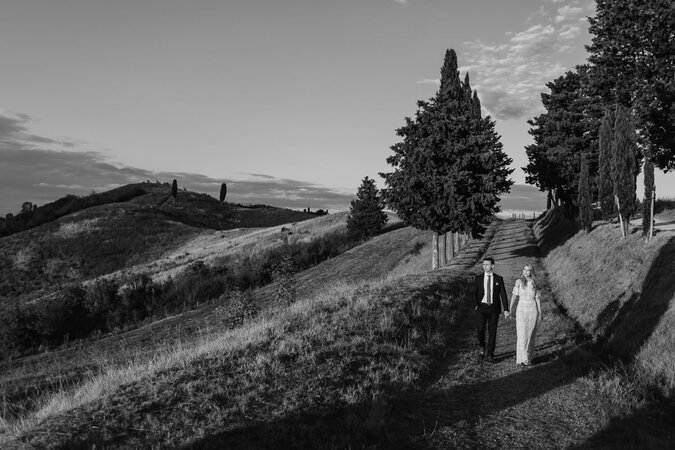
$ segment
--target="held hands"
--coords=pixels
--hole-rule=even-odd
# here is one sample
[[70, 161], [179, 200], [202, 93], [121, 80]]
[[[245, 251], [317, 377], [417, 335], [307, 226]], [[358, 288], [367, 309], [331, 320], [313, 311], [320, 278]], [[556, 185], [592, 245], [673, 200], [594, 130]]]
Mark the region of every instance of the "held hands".
[[504, 313], [504, 317], [507, 318], [511, 317], [510, 316], [510, 312], [509, 311], [505, 311]]

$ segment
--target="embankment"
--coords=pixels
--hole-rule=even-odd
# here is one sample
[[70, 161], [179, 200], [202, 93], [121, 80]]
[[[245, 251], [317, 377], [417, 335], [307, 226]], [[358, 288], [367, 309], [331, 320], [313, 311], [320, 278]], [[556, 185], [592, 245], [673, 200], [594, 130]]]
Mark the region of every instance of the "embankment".
[[[563, 244], [553, 248], [545, 258], [544, 263], [557, 299], [571, 317], [599, 342], [607, 344], [606, 349], [613, 356], [638, 366], [649, 379], [667, 393], [675, 388], [675, 233], [669, 231], [659, 233], [647, 244], [636, 229], [626, 238], [622, 238], [617, 224], [597, 223], [590, 233], [578, 232]], [[560, 227], [560, 221], [551, 221], [549, 217], [544, 217], [535, 231], [542, 240], [551, 233], [550, 226]], [[554, 235], [569, 234], [569, 229], [555, 229]], [[547, 216], [556, 215], [552, 210]]]

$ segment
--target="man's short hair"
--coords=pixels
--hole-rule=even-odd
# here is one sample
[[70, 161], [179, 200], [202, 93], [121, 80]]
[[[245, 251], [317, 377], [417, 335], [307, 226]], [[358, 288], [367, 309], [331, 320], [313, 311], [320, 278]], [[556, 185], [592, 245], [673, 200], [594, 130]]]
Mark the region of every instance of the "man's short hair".
[[484, 259], [483, 257], [483, 262], [486, 261], [490, 261], [493, 266], [495, 264], [495, 260], [491, 257], [485, 257]]

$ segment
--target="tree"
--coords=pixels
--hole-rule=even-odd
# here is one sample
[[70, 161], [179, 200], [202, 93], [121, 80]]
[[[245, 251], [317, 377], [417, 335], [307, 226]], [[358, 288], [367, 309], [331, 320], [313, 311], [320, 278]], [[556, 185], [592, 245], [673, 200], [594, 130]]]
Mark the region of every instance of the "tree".
[[596, 90], [602, 95], [605, 104], [620, 103], [635, 110], [635, 121], [642, 144], [648, 151], [656, 166], [666, 171], [675, 169], [675, 50], [675, 3], [671, 0], [596, 0], [596, 16], [589, 19], [592, 42], [587, 48], [594, 75], [592, 79]]
[[642, 230], [643, 236], [646, 236], [648, 240], [652, 238], [653, 210], [652, 206], [655, 194], [654, 189], [654, 170], [655, 166], [650, 158], [645, 158], [644, 169], [644, 199], [642, 211]]
[[379, 174], [384, 178], [386, 186], [383, 193], [386, 203], [408, 224], [420, 229], [433, 231], [434, 257], [431, 267], [436, 268], [438, 264], [438, 234], [461, 232], [477, 237], [484, 232], [494, 213], [499, 211], [499, 195], [508, 192], [513, 182], [507, 178], [514, 171], [508, 167], [512, 161], [503, 151], [499, 136], [494, 129], [495, 122], [489, 117], [481, 118], [481, 109], [477, 94], [471, 89], [468, 74], [462, 84], [457, 67], [457, 58], [454, 50], [447, 50], [441, 72], [441, 85], [435, 96], [428, 101], [419, 101], [415, 119], [405, 117], [405, 125], [395, 131], [403, 140], [390, 148], [395, 153], [387, 158], [387, 163], [394, 167], [394, 172]]
[[634, 213], [636, 204], [636, 153], [635, 132], [630, 119], [628, 109], [621, 105], [617, 105], [614, 130], [612, 176], [616, 203], [623, 236], [628, 236], [630, 216]]
[[223, 203], [227, 193], [227, 188], [226, 183], [222, 183], [221, 185], [220, 192], [220, 197], [219, 197], [221, 205]]
[[608, 220], [614, 216], [615, 206], [613, 181], [612, 178], [612, 161], [613, 131], [614, 115], [612, 109], [608, 107], [605, 111], [601, 124], [599, 132], [599, 153], [598, 198], [600, 208], [603, 220]]
[[23, 201], [21, 208], [21, 213], [19, 214], [27, 215], [33, 212], [33, 206], [32, 202], [28, 201], [24, 202]]
[[358, 188], [356, 199], [352, 200], [349, 214], [347, 218], [347, 227], [348, 231], [365, 237], [369, 237], [374, 235], [379, 232], [387, 221], [388, 217], [383, 210], [384, 206], [380, 195], [375, 185], [375, 181], [366, 176], [362, 181], [362, 185]]
[[588, 232], [590, 232], [593, 218], [592, 201], [589, 179], [589, 170], [588, 159], [586, 155], [584, 155], [581, 160], [580, 174], [579, 178], [578, 195], [577, 201], [579, 209], [579, 218], [581, 227]]
[[175, 202], [177, 195], [178, 188], [177, 181], [175, 178], [172, 183], [171, 196], [174, 202]]
[[[594, 180], [598, 170], [598, 129], [602, 112], [598, 99], [589, 88], [588, 79], [589, 75], [587, 66], [577, 66], [574, 71], [570, 71], [551, 82], [547, 83], [550, 93], [542, 93], [541, 97], [546, 112], [527, 122], [533, 127], [529, 131], [535, 143], [527, 146], [528, 165], [524, 168], [527, 183], [536, 185], [542, 191], [552, 191], [555, 195], [556, 203], [562, 202], [570, 218], [575, 215], [576, 201], [578, 197], [579, 172], [582, 156], [587, 155], [589, 167], [590, 180]], [[591, 194], [595, 191], [593, 184], [590, 184]]]

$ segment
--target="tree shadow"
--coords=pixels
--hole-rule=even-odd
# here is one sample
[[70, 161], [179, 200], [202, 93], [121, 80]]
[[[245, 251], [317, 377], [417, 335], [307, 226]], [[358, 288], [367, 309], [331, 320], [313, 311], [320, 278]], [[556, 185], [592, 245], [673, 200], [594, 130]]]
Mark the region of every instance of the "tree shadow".
[[[675, 238], [671, 238], [660, 250], [653, 262], [643, 284], [641, 293], [632, 295], [629, 299], [622, 302], [618, 299], [609, 304], [599, 316], [603, 321], [599, 331], [609, 353], [627, 364], [633, 361], [643, 344], [652, 336], [664, 314], [669, 310], [675, 291]], [[577, 448], [595, 447], [599, 444], [611, 443], [624, 448], [663, 448], [664, 442], [672, 446], [675, 430], [675, 398], [672, 394], [665, 398], [658, 398], [627, 416], [613, 419], [604, 429], [592, 436]]]
[[547, 214], [535, 225], [542, 230], [539, 234], [541, 237], [537, 243], [540, 250], [540, 254], [544, 256], [548, 255], [552, 250], [564, 244], [569, 239], [575, 235], [578, 231], [577, 225], [572, 221], [566, 218], [564, 214], [563, 208], [555, 208]]
[[673, 448], [675, 440], [675, 398], [671, 396], [661, 399], [648, 407], [638, 409], [629, 415], [612, 419], [607, 426], [582, 443], [571, 447], [571, 449], [604, 448], [656, 449]]

